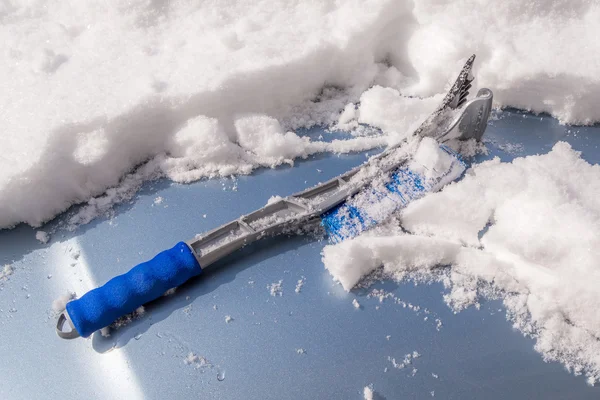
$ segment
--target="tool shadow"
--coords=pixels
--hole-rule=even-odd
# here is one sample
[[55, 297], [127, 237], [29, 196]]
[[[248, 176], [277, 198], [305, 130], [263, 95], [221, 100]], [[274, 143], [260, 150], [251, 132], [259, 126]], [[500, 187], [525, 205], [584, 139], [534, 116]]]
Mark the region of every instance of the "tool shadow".
[[240, 272], [253, 267], [268, 259], [283, 253], [296, 250], [301, 247], [317, 242], [320, 238], [319, 234], [312, 233], [304, 236], [282, 236], [268, 238], [245, 247], [212, 265], [199, 276], [191, 279], [176, 289], [175, 293], [160, 298], [144, 305], [145, 312], [138, 318], [134, 318], [128, 323], [117, 329], [111, 328], [109, 336], [104, 336], [98, 331], [92, 335], [92, 348], [99, 353], [103, 353], [126, 346], [135, 337], [143, 334], [153, 325], [168, 318], [171, 314], [192, 304], [197, 298], [208, 295], [220, 287], [233, 281]]

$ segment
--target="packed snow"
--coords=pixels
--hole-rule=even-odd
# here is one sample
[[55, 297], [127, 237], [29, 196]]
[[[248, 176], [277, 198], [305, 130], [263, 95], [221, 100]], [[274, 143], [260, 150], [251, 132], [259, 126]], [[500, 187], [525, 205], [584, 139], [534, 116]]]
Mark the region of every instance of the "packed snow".
[[[0, 93], [0, 229], [24, 222], [36, 227], [77, 203], [88, 203], [69, 223], [74, 227], [110, 210], [112, 205], [132, 197], [144, 181], [164, 176], [182, 183], [208, 177], [248, 174], [257, 167], [271, 167], [322, 151], [348, 152], [396, 143], [428, 113], [470, 53], [477, 53], [476, 84], [494, 89], [497, 106], [514, 106], [538, 112], [548, 112], [567, 123], [589, 124], [600, 119], [600, 64], [597, 56], [600, 52], [600, 4], [588, 1], [483, 0], [458, 3], [449, 0], [401, 1], [391, 0], [300, 2], [290, 0], [245, 2], [188, 1], [154, 2], [143, 0], [94, 2], [43, 0], [33, 2], [18, 0], [0, 4], [0, 34], [4, 44], [0, 67], [3, 78]], [[296, 128], [325, 123], [349, 130], [378, 119], [387, 114], [383, 135], [359, 135], [331, 143], [299, 136]]]
[[[587, 163], [566, 142], [558, 142], [548, 154], [518, 158], [510, 163], [503, 163], [497, 158], [473, 166], [462, 180], [409, 205], [396, 220], [381, 228], [350, 241], [326, 247], [322, 253], [325, 266], [347, 291], [355, 286], [363, 276], [382, 266], [385, 273], [400, 280], [414, 272], [421, 276], [440, 277], [437, 266], [451, 265], [450, 270], [442, 278], [450, 289], [444, 300], [457, 311], [477, 302], [485, 283], [502, 292], [506, 308], [516, 328], [537, 338], [535, 347], [548, 360], [559, 360], [576, 373], [586, 373], [591, 384], [600, 378], [600, 293], [596, 287], [600, 279], [600, 197], [600, 166]], [[401, 231], [400, 225], [410, 232]]]

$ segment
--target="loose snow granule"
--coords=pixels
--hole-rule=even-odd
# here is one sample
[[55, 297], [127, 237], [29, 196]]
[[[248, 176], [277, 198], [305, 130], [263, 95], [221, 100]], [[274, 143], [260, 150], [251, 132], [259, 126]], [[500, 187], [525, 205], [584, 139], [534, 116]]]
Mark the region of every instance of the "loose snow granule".
[[413, 351], [412, 356], [412, 358], [418, 358], [422, 355], [416, 351]]
[[435, 397], [435, 391], [431, 391], [430, 393], [431, 397]]
[[225, 318], [225, 322], [228, 323], [229, 323], [234, 320], [230, 315], [226, 315]]
[[215, 303], [215, 305], [213, 305], [213, 309], [216, 310], [218, 309], [218, 307]]
[[386, 337], [386, 341], [387, 339], [389, 341], [391, 337], [391, 335], [387, 335]]
[[417, 374], [418, 370], [419, 369], [413, 368], [412, 371], [412, 375], [413, 377]]
[[523, 153], [524, 151], [524, 147], [522, 144], [504, 143], [498, 145], [498, 148], [503, 151], [509, 154], [513, 154]]
[[303, 286], [305, 282], [305, 278], [303, 276], [302, 279], [298, 280], [297, 283], [295, 290], [296, 293], [300, 293]]
[[101, 328], [100, 331], [102, 337], [110, 337], [110, 327], [103, 327], [105, 328]]
[[433, 373], [431, 373], [432, 377], [435, 377], [433, 378], [438, 379], [439, 377], [437, 374]]
[[72, 292], [67, 292], [67, 293], [55, 299], [52, 303], [52, 309], [56, 314], [60, 313], [65, 310], [66, 306], [68, 302], [76, 297], [76, 293]]
[[4, 280], [8, 278], [8, 276], [12, 275], [14, 272], [12, 265], [8, 264], [6, 264], [0, 272], [0, 280]]
[[388, 356], [388, 362], [389, 360], [392, 364], [394, 368], [398, 369], [402, 369], [406, 366], [404, 362], [402, 363], [397, 363], [395, 358]]
[[373, 400], [374, 398], [374, 392], [372, 386], [372, 384], [368, 386], [365, 386], [363, 390], [363, 394], [364, 400]]
[[47, 244], [50, 239], [50, 235], [47, 232], [43, 231], [39, 230], [41, 231], [37, 231], [35, 236], [37, 240], [43, 244]]
[[153, 202], [153, 205], [159, 205], [163, 202], [163, 198], [160, 196], [159, 196], [155, 198]]
[[178, 287], [174, 287], [172, 288], [167, 290], [163, 295], [164, 296], [168, 296], [172, 295], [176, 292], [177, 288]]
[[184, 364], [189, 365], [193, 363], [197, 360], [198, 360], [198, 356], [196, 356], [193, 352], [189, 352], [185, 359], [183, 360]]
[[71, 249], [70, 254], [71, 258], [75, 260], [78, 260], [80, 256], [80, 250], [76, 249]]
[[360, 303], [355, 299], [353, 299], [352, 303], [355, 308], [358, 309], [361, 307]]
[[282, 296], [283, 292], [282, 285], [282, 280], [278, 280], [280, 281], [272, 283], [269, 285], [267, 285], [268, 290], [269, 288], [270, 295], [274, 297], [277, 296]]
[[205, 357], [197, 355], [190, 351], [183, 361], [185, 365], [191, 365], [196, 369], [201, 369], [203, 370], [212, 366], [208, 360]]
[[306, 353], [305, 349], [301, 348], [297, 348], [296, 350], [297, 354], [301, 355], [306, 354]]

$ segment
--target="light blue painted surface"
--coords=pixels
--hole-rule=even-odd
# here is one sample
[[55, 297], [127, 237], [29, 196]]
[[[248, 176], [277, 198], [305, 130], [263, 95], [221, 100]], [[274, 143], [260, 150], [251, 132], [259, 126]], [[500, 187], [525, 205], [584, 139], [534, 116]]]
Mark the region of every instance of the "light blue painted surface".
[[[365, 154], [342, 156], [323, 155], [278, 170], [264, 170], [237, 180], [237, 191], [231, 190], [232, 180], [215, 180], [186, 185], [173, 185], [163, 181], [146, 184], [133, 203], [118, 207], [112, 220], [101, 219], [73, 232], [57, 232], [47, 246], [35, 241], [35, 230], [24, 226], [0, 233], [0, 264], [13, 263], [15, 271], [8, 281], [0, 283], [0, 399], [75, 398], [133, 398], [133, 393], [149, 399], [306, 399], [362, 399], [362, 388], [371, 383], [384, 399], [430, 398], [433, 390], [437, 399], [528, 399], [599, 399], [600, 389], [586, 386], [584, 378], [571, 376], [558, 364], [546, 364], [533, 349], [533, 341], [512, 330], [498, 301], [485, 302], [480, 310], [470, 309], [454, 315], [442, 301], [442, 285], [378, 284], [403, 300], [432, 311], [428, 318], [389, 302], [366, 299], [366, 292], [344, 293], [323, 268], [319, 254], [325, 243], [307, 237], [274, 239], [243, 250], [206, 275], [178, 289], [176, 294], [149, 305], [145, 316], [105, 339], [96, 334], [90, 340], [65, 341], [55, 336], [51, 301], [69, 289], [83, 292], [148, 259], [161, 250], [260, 207], [273, 194], [287, 195], [343, 172], [365, 160]], [[505, 111], [492, 121], [486, 133], [490, 157], [498, 155], [505, 161], [525, 154], [546, 153], [557, 140], [568, 140], [589, 162], [600, 163], [600, 128], [568, 128], [548, 117]], [[422, 355], [412, 365], [419, 370], [413, 378], [411, 368], [393, 369], [388, 356], [401, 360], [405, 354], [416, 350]], [[191, 352], [206, 357], [214, 367], [196, 369], [182, 361]], [[272, 297], [266, 286], [283, 279], [283, 297]], [[72, 267], [68, 247], [81, 251], [77, 265]], [[522, 145], [512, 154], [497, 149], [505, 143]], [[296, 282], [304, 276], [306, 281], [300, 294], [294, 292]], [[435, 317], [444, 321], [439, 333], [435, 327]], [[362, 306], [356, 311], [351, 302], [356, 297]], [[165, 198], [161, 205], [152, 205], [156, 196]], [[225, 315], [235, 319], [227, 325]], [[296, 353], [301, 347], [307, 354]]]

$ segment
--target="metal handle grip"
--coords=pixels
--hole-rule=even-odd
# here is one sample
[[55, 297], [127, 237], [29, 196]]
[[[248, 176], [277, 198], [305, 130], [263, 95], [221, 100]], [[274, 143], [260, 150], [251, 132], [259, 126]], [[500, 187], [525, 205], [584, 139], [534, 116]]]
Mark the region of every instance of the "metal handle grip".
[[180, 242], [172, 248], [158, 254], [151, 260], [133, 267], [129, 272], [111, 279], [106, 284], [87, 293], [79, 299], [69, 302], [66, 306], [66, 310], [75, 329], [83, 337], [87, 337], [97, 330], [109, 325], [118, 318], [133, 311], [142, 305], [156, 299], [164, 294], [167, 290], [180, 285], [189, 279], [200, 274], [202, 270], [194, 254], [185, 242]]

